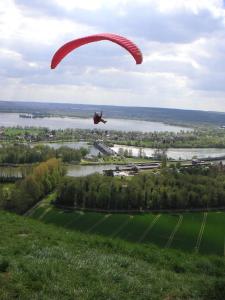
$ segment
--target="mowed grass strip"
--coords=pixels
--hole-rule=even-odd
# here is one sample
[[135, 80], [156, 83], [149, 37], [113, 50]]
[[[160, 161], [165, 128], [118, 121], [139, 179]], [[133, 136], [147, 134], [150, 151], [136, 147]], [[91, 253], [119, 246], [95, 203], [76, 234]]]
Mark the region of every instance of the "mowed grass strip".
[[119, 228], [118, 226], [115, 231], [113, 231], [112, 235], [111, 233], [111, 238], [116, 237], [124, 228], [128, 226], [129, 222], [130, 223], [134, 216], [133, 215], [129, 215], [129, 218], [125, 220], [122, 220], [124, 221], [120, 224]]
[[119, 228], [121, 228], [121, 225], [127, 224], [127, 221], [131, 220], [129, 215], [119, 214], [112, 214], [110, 217], [105, 220], [103, 224], [101, 224], [101, 223], [96, 226], [92, 232], [103, 235], [110, 236], [117, 236], [115, 235], [119, 233]]
[[161, 216], [161, 214], [157, 215], [155, 217], [149, 225], [145, 230], [140, 237], [139, 236], [138, 242], [142, 242], [145, 238], [149, 232], [153, 227]]
[[87, 231], [87, 233], [89, 233], [93, 231], [96, 227], [101, 226], [102, 226], [102, 225], [105, 221], [111, 217], [111, 214], [107, 214], [103, 215], [101, 219], [100, 219], [90, 227]]
[[175, 235], [183, 220], [183, 215], [179, 215], [179, 218], [177, 223], [175, 227], [174, 228], [174, 229], [171, 234], [165, 246], [166, 247], [170, 248], [168, 247], [170, 247], [172, 242]]
[[42, 206], [37, 207], [33, 212], [32, 211], [31, 217], [35, 219], [39, 219], [40, 216], [46, 211], [46, 207]]
[[81, 218], [74, 224], [73, 228], [82, 232], [84, 231], [86, 232], [89, 230], [97, 223], [101, 220], [104, 220], [105, 214], [101, 213], [89, 212], [85, 212]]
[[175, 235], [171, 244], [171, 247], [176, 248], [183, 250], [194, 251], [194, 249], [196, 245], [196, 241], [198, 237], [199, 233], [202, 223], [203, 217], [203, 213], [184, 213], [183, 216], [183, 220], [181, 225], [178, 229]]
[[50, 223], [58, 226], [62, 226], [67, 228], [70, 229], [75, 229], [81, 231], [86, 231], [88, 230], [104, 216], [103, 214], [75, 211], [65, 211], [51, 207], [50, 206], [50, 210], [46, 205], [46, 208], [47, 212], [43, 214], [43, 216], [41, 220], [45, 222], [46, 223]]
[[74, 229], [75, 225], [76, 227], [76, 222], [77, 222], [83, 217], [84, 213], [85, 212], [79, 211], [75, 212], [73, 212], [68, 218], [68, 220], [66, 224], [65, 223], [64, 227], [70, 229]]
[[40, 220], [44, 218], [44, 217], [52, 208], [51, 207], [47, 207], [43, 212], [41, 215], [39, 215], [38, 219]]
[[200, 247], [200, 252], [206, 254], [214, 254], [223, 255], [224, 253], [224, 249], [225, 227], [225, 212], [210, 212], [212, 213], [208, 213], [207, 220]]
[[54, 224], [58, 226], [64, 226], [67, 222], [68, 218], [68, 214], [61, 210], [57, 209], [53, 207], [49, 210], [48, 210], [46, 214], [44, 214], [43, 218], [40, 220], [43, 221], [46, 223], [49, 223]]
[[152, 222], [156, 215], [154, 214], [140, 214], [138, 215], [134, 215], [131, 219], [127, 226], [121, 229], [117, 235], [118, 238], [129, 240], [127, 241], [137, 242], [138, 240], [142, 235], [148, 227]]
[[178, 221], [180, 215], [163, 214], [158, 220], [153, 228], [148, 233], [143, 241], [143, 242], [148, 243], [154, 243], [162, 247], [164, 247], [166, 244]]
[[[133, 242], [149, 243], [153, 243], [162, 247], [167, 247], [190, 251], [194, 251], [198, 240], [198, 248], [200, 253], [224, 255], [225, 251], [224, 247], [225, 237], [225, 212], [209, 212], [207, 218], [204, 218], [204, 213], [199, 213], [167, 214], [162, 214], [159, 218], [159, 214], [139, 214], [131, 216], [126, 214], [114, 214], [110, 215], [101, 213], [74, 211], [69, 212], [54, 208], [49, 203], [36, 208], [32, 213], [32, 217], [46, 223], [51, 223], [72, 230], [77, 230], [85, 232], [93, 233], [114, 238], [115, 237]], [[204, 229], [203, 227], [204, 220]]]
[[195, 251], [198, 252], [200, 247], [201, 242], [205, 227], [205, 226], [207, 219], [207, 214], [209, 213], [205, 212], [204, 213], [203, 218], [200, 230], [198, 236], [195, 247]]

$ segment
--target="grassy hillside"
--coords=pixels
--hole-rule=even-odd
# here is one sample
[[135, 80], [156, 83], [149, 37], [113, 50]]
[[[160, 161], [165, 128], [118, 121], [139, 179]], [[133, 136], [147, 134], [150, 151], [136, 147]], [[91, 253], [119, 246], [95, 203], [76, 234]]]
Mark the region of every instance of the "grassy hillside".
[[142, 246], [82, 233], [44, 224], [29, 218], [21, 217], [0, 211], [0, 299], [97, 299], [224, 299], [225, 293], [225, 259], [217, 256], [206, 257], [195, 254], [189, 254], [167, 249], [162, 250], [150, 245]]
[[55, 197], [53, 193], [50, 197], [45, 199], [36, 209], [31, 212], [31, 216], [46, 223], [50, 223], [70, 229], [88, 233], [97, 234], [113, 238], [118, 238], [132, 242], [146, 244], [153, 243], [161, 247], [170, 248], [175, 248], [186, 251], [193, 252], [199, 252], [203, 254], [215, 254], [224, 256], [225, 251], [224, 247], [225, 235], [225, 212], [191, 213], [167, 214], [150, 214], [150, 213], [131, 215], [123, 214], [112, 214], [85, 212], [73, 211], [75, 212], [65, 212], [62, 210], [54, 208], [55, 207], [48, 202]]

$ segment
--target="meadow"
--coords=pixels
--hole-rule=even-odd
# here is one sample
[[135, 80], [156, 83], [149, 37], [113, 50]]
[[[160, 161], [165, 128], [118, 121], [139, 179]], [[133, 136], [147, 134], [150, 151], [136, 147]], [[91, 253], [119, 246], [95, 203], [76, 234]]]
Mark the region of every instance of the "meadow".
[[71, 230], [100, 235], [112, 238], [117, 238], [135, 243], [148, 245], [152, 243], [163, 248], [173, 248], [185, 251], [206, 254], [213, 254], [223, 256], [225, 255], [225, 212], [206, 212], [163, 214], [144, 213], [131, 215], [125, 214], [116, 214], [76, 211], [65, 211], [54, 207], [49, 201], [54, 198], [54, 194], [41, 202], [35, 209], [30, 211], [30, 216], [43, 222], [61, 226]]
[[[67, 220], [67, 228], [59, 226], [49, 225], [31, 218], [19, 216], [0, 210], [0, 299], [4, 300], [21, 299], [25, 300], [36, 299], [89, 299], [150, 299], [155, 300], [162, 299], [223, 300], [225, 293], [225, 262], [224, 257], [208, 255], [209, 256], [169, 249], [164, 249], [150, 244], [132, 243], [119, 239], [113, 239], [93, 234], [95, 232], [104, 232], [108, 234], [108, 229], [110, 217], [100, 217], [95, 214], [75, 214], [70, 220], [73, 224], [69, 222], [69, 213], [56, 213], [51, 209], [47, 214], [49, 221], [55, 219], [61, 225]], [[115, 237], [119, 231], [127, 233], [123, 216], [115, 215], [113, 224], [123, 223], [124, 225], [116, 226], [113, 230]], [[145, 215], [137, 229], [137, 233], [141, 230], [143, 225], [148, 221]], [[76, 228], [75, 223], [79, 224], [79, 228], [90, 233], [84, 233], [67, 229]], [[38, 209], [35, 213], [40, 219], [44, 219], [43, 210]], [[146, 230], [143, 239], [149, 237]], [[127, 215], [126, 222], [130, 220]], [[156, 216], [152, 216], [153, 221]], [[164, 241], [163, 237], [160, 241]]]

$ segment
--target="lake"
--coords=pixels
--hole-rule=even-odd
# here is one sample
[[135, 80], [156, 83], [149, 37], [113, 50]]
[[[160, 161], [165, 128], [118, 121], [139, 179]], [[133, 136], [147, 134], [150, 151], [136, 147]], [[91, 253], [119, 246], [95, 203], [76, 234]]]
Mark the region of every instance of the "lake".
[[18, 113], [0, 113], [0, 126], [9, 127], [21, 126], [22, 127], [46, 127], [50, 129], [65, 129], [69, 128], [76, 129], [97, 129], [106, 130], [129, 131], [152, 132], [156, 131], [159, 132], [168, 131], [172, 132], [187, 131], [193, 130], [192, 129], [183, 127], [170, 125], [158, 122], [151, 122], [138, 120], [120, 119], [107, 119], [108, 123], [104, 124], [101, 123], [97, 125], [93, 124], [92, 118], [81, 118], [61, 117], [33, 118], [20, 118]]

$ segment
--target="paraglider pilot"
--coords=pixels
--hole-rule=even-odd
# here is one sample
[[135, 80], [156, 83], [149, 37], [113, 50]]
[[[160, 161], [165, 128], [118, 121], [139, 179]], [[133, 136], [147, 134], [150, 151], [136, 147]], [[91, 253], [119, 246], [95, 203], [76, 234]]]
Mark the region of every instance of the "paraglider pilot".
[[99, 122], [106, 123], [107, 121], [103, 119], [102, 118], [102, 111], [99, 115], [97, 112], [95, 112], [93, 118], [94, 124], [98, 124]]

